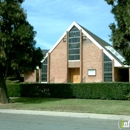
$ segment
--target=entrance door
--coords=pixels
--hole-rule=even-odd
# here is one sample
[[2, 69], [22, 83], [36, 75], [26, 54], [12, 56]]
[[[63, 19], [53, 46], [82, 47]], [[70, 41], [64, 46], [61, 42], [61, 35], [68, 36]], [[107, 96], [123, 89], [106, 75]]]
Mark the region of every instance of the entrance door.
[[71, 82], [74, 83], [80, 83], [80, 69], [78, 68], [71, 68], [70, 70], [70, 74]]
[[115, 81], [118, 82], [129, 82], [129, 69], [127, 68], [115, 68]]

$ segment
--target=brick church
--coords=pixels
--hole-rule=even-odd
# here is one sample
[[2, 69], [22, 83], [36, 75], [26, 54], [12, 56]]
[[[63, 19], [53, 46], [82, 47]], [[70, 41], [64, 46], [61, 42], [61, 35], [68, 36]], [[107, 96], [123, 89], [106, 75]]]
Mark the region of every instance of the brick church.
[[109, 44], [88, 30], [82, 26], [75, 22], [73, 22], [68, 29], [67, 29], [50, 50], [46, 51], [44, 51], [45, 55], [42, 61], [41, 60], [42, 66], [41, 70], [37, 68], [34, 72], [26, 72], [24, 75], [24, 81], [27, 82], [31, 82], [52, 83], [79, 83], [84, 82], [82, 83], [93, 82], [129, 82], [130, 80], [129, 72], [129, 68], [128, 66], [123, 64], [125, 60], [123, 56], [118, 52]]

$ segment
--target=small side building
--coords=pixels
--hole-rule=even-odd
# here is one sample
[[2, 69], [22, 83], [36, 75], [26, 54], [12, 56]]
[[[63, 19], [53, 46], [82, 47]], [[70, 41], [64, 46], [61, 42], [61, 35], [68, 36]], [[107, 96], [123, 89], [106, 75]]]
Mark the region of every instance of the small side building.
[[[41, 72], [38, 66], [36, 66], [36, 71], [35, 69], [32, 73], [32, 71], [28, 71], [24, 73], [24, 82], [40, 82], [41, 80]], [[42, 51], [44, 58], [49, 50], [42, 50]]]

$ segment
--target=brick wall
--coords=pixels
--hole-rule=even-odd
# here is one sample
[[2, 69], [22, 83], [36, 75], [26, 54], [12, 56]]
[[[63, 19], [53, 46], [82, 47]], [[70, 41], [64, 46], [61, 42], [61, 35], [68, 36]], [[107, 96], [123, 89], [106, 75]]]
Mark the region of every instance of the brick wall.
[[[83, 77], [85, 82], [102, 82], [103, 80], [103, 64], [102, 60], [103, 58], [102, 54], [102, 50], [101, 50], [93, 43], [88, 39], [87, 39], [83, 41]], [[88, 76], [88, 69], [96, 69], [96, 76]]]
[[29, 71], [25, 73], [24, 74], [24, 82], [36, 82], [36, 70], [32, 71], [34, 72]]
[[59, 83], [61, 82], [65, 82], [65, 81], [67, 78], [67, 42], [63, 42], [63, 40], [61, 41], [60, 42], [50, 54], [50, 81], [53, 79], [52, 83], [53, 82]]
[[[101, 50], [93, 43], [88, 39], [83, 41], [83, 77], [83, 81], [86, 82], [102, 82], [103, 80], [103, 64], [102, 59], [103, 61], [103, 55], [102, 50]], [[67, 80], [68, 72], [68, 67], [72, 68], [75, 67], [80, 67], [79, 62], [77, 63], [73, 62], [68, 64], [67, 55], [67, 41], [65, 42], [64, 43], [62, 39], [60, 42], [54, 49], [50, 54], [50, 64], [49, 81], [52, 82], [59, 83], [64, 82]], [[24, 74], [24, 81], [27, 82], [36, 82], [36, 71], [32, 72], [28, 72]], [[88, 69], [96, 69], [96, 76], [88, 76]], [[39, 70], [39, 75], [40, 75], [40, 71]], [[40, 76], [38, 77], [42, 78]]]
[[68, 68], [80, 68], [80, 61], [69, 61], [68, 64]]

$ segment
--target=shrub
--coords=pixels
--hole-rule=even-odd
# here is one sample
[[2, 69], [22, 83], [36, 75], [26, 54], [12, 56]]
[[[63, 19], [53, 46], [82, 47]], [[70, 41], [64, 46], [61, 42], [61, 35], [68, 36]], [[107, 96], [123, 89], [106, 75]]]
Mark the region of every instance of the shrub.
[[56, 83], [52, 84], [48, 83], [49, 84], [34, 83], [28, 84], [30, 83], [25, 83], [18, 85], [19, 84], [13, 85], [8, 85], [8, 89], [9, 93], [10, 96], [14, 96], [31, 97], [42, 97], [61, 98], [72, 98], [91, 99], [108, 99], [121, 100], [130, 99], [129, 92], [130, 94], [130, 84], [128, 83], [80, 83], [76, 84], [62, 83]]
[[16, 83], [18, 84], [10, 83], [12, 84], [7, 84], [7, 90], [10, 98], [11, 97], [20, 97], [21, 96], [20, 91], [20, 84]]

